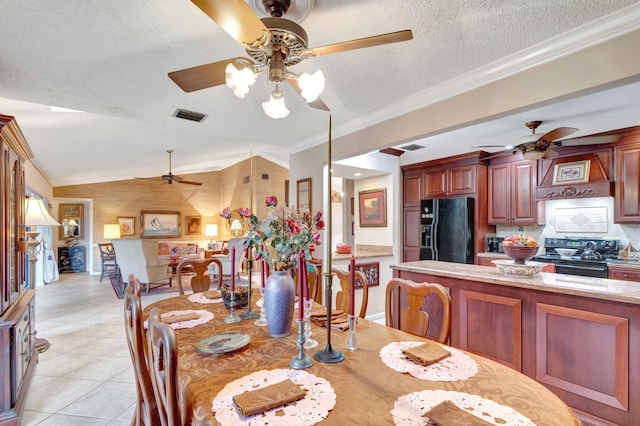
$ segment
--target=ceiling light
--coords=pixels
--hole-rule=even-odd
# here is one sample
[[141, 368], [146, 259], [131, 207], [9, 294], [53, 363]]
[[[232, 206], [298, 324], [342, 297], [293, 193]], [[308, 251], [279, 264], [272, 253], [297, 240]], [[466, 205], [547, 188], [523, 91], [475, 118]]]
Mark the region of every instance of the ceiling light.
[[532, 150], [530, 151], [526, 151], [522, 153], [523, 158], [530, 160], [534, 160], [539, 159], [546, 155], [544, 151], [536, 150]]
[[353, 176], [357, 176], [356, 177], [363, 175], [361, 173], [357, 172], [353, 174], [355, 175]]
[[245, 94], [249, 92], [249, 86], [253, 85], [257, 79], [257, 75], [253, 68], [248, 61], [239, 60], [228, 64], [225, 70], [225, 79], [227, 87], [229, 87], [237, 97], [244, 99]]
[[298, 81], [299, 85], [302, 90], [301, 95], [307, 103], [315, 101], [323, 91], [325, 86], [325, 80], [323, 74], [321, 70], [317, 70], [314, 74], [310, 74], [306, 73], [301, 74]]
[[284, 118], [288, 116], [290, 111], [287, 108], [284, 102], [283, 94], [276, 86], [276, 90], [272, 92], [269, 102], [263, 102], [262, 105], [265, 114], [271, 118], [276, 119]]

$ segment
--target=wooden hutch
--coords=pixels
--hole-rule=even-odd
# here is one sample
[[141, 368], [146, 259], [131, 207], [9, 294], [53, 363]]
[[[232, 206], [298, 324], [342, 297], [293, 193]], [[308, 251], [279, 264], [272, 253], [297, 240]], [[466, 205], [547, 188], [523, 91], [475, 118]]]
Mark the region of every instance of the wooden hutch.
[[0, 115], [0, 146], [2, 150], [2, 160], [0, 164], [0, 215], [2, 226], [0, 230], [0, 241], [2, 245], [0, 252], [0, 282], [1, 286], [0, 309], [0, 394], [0, 425], [19, 425], [27, 388], [37, 360], [37, 352], [34, 347], [35, 336], [34, 317], [35, 290], [29, 288], [26, 279], [26, 238], [24, 222], [25, 208], [25, 180], [24, 163], [32, 157], [30, 149], [13, 116]]

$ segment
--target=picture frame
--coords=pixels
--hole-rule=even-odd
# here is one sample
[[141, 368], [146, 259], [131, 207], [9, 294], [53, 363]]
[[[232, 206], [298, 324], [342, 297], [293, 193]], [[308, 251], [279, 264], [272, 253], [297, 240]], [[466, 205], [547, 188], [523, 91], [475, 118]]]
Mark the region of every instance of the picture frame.
[[59, 203], [59, 214], [58, 219], [62, 226], [59, 229], [59, 240], [63, 240], [72, 239], [79, 240], [83, 238], [84, 212], [84, 205], [81, 203]]
[[141, 234], [142, 238], [154, 238], [181, 237], [181, 213], [178, 211], [163, 211], [145, 210], [140, 212], [141, 218]]
[[117, 224], [120, 226], [120, 233], [121, 237], [130, 236], [135, 236], [135, 217], [130, 217], [118, 216], [116, 219]]
[[[362, 272], [365, 276], [367, 280], [368, 287], [380, 286], [380, 274], [379, 270], [380, 266], [379, 262], [373, 262], [367, 263], [355, 264], [355, 269]], [[355, 286], [357, 288], [363, 288], [362, 284], [359, 279], [356, 279]]]
[[358, 194], [359, 204], [359, 217], [360, 227], [387, 227], [386, 200], [386, 188], [382, 188], [380, 189], [376, 189], [364, 191], [360, 191]]
[[301, 209], [307, 209], [312, 212], [311, 202], [312, 198], [311, 185], [311, 178], [306, 178], [297, 180], [296, 192], [297, 196], [296, 204], [296, 208]]
[[568, 162], [554, 165], [553, 180], [552, 185], [561, 185], [585, 183], [589, 182], [590, 160], [580, 160], [582, 161]]
[[202, 233], [201, 216], [185, 216], [185, 235], [201, 235]]

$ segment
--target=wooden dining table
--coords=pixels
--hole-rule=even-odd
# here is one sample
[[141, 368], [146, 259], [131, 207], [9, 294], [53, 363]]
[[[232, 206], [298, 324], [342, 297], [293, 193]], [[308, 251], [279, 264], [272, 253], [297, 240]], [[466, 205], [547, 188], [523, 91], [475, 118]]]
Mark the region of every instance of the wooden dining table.
[[[425, 342], [419, 337], [360, 318], [356, 328], [358, 349], [354, 351], [347, 350], [348, 331], [333, 330], [331, 334], [331, 347], [344, 353], [344, 361], [336, 363], [323, 363], [316, 361], [304, 371], [327, 380], [336, 393], [335, 406], [319, 424], [336, 425], [393, 425], [394, 421], [391, 412], [399, 397], [414, 392], [433, 390], [453, 391], [479, 396], [515, 410], [539, 426], [565, 426], [581, 424], [570, 408], [544, 386], [516, 371], [494, 361], [469, 353], [463, 353], [478, 363], [478, 373], [466, 380], [450, 381], [433, 381], [421, 379], [392, 369], [383, 362], [380, 355], [381, 349], [393, 342]], [[254, 325], [254, 319], [228, 324], [223, 321], [230, 311], [221, 303], [204, 304], [188, 301], [189, 294], [153, 302], [144, 309], [146, 315], [155, 306], [162, 313], [179, 310], [205, 310], [214, 313], [214, 318], [206, 323], [189, 328], [175, 329], [178, 346], [180, 402], [187, 425], [218, 425], [211, 403], [226, 384], [260, 370], [290, 369], [289, 362], [298, 352], [296, 341], [298, 321], [293, 321], [291, 336], [283, 338], [270, 338], [267, 328]], [[249, 344], [235, 351], [219, 355], [204, 354], [196, 349], [196, 343], [202, 339], [222, 332], [242, 332], [252, 337]], [[312, 358], [315, 351], [326, 348], [328, 330], [313, 324], [311, 336], [319, 342], [319, 347], [304, 351]], [[259, 293], [254, 290], [252, 300], [254, 304], [259, 298]]]

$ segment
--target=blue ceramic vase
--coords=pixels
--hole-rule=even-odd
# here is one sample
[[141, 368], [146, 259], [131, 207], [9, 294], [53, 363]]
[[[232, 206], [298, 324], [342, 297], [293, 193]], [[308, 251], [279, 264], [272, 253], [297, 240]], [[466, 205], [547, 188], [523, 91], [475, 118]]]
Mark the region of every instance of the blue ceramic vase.
[[291, 274], [287, 271], [273, 271], [266, 280], [263, 299], [268, 330], [271, 336], [279, 338], [288, 336], [290, 333], [294, 311], [295, 293], [295, 284]]

